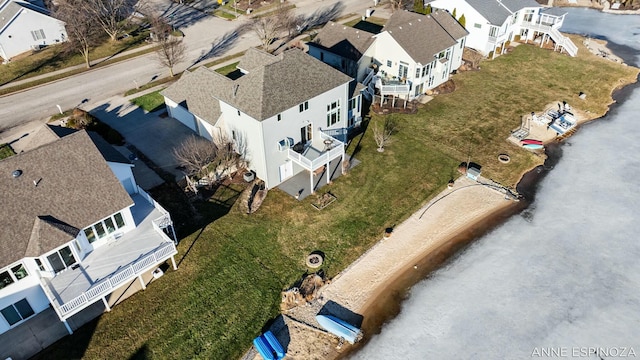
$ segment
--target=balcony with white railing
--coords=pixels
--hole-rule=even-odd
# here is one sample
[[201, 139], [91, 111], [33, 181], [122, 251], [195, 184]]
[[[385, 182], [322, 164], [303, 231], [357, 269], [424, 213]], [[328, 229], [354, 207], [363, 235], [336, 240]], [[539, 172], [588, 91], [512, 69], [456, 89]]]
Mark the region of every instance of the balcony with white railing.
[[43, 278], [42, 283], [44, 291], [61, 319], [65, 319], [107, 296], [121, 286], [130, 282], [140, 275], [156, 267], [170, 258], [177, 253], [174, 241], [161, 230], [171, 223], [171, 219], [164, 209], [157, 207], [147, 199], [148, 195], [144, 193], [132, 195], [135, 204], [131, 210], [134, 220], [137, 225], [135, 229], [128, 232], [117, 238], [112, 239], [86, 256], [82, 261], [52, 278]]
[[521, 26], [526, 29], [549, 35], [554, 42], [571, 56], [577, 56], [578, 47], [572, 42], [572, 40], [560, 33], [559, 29], [563, 22], [563, 17], [544, 16], [536, 22], [530, 21], [524, 21]]
[[305, 169], [309, 171], [313, 171], [319, 168], [333, 160], [344, 155], [344, 143], [337, 139], [320, 131], [320, 139], [315, 140], [305, 147], [301, 153], [297, 152], [292, 149], [288, 149], [288, 158], [300, 165]]

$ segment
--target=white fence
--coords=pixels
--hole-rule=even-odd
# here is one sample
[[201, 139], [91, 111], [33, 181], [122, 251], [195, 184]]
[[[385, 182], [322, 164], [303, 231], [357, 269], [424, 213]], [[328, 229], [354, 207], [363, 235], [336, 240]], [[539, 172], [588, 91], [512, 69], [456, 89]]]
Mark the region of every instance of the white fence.
[[47, 284], [43, 282], [42, 284], [46, 294], [61, 319], [65, 319], [75, 314], [116, 289], [121, 285], [132, 280], [137, 276], [149, 270], [153, 267], [162, 262], [167, 260], [170, 256], [175, 255], [177, 251], [173, 241], [163, 234], [167, 241], [152, 252], [141, 258], [131, 263], [94, 285], [90, 289], [76, 297], [56, 307], [55, 298], [49, 289]]

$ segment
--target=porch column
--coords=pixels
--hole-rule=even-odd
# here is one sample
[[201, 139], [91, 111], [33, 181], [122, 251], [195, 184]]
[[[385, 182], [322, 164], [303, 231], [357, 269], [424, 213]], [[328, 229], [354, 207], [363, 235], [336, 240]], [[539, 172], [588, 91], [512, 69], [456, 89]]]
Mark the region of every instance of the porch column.
[[171, 256], [171, 259], [173, 270], [177, 270], [176, 262], [175, 261], [175, 257], [173, 256]]
[[73, 332], [66, 319], [62, 320], [62, 321], [65, 327], [68, 332], [69, 335], [73, 334]]
[[330, 172], [330, 161], [327, 152], [327, 160], [325, 168], [326, 176], [326, 180], [327, 184], [329, 184], [331, 183]]
[[108, 303], [106, 299], [106, 297], [102, 297], [101, 299], [102, 299], [104, 305], [107, 312], [110, 312], [111, 310], [111, 308]]
[[344, 175], [344, 167], [345, 155], [344, 150], [344, 146], [343, 144], [343, 149], [341, 159], [340, 166], [341, 170], [341, 174]]
[[141, 285], [142, 289], [142, 290], [146, 290], [146, 286], [142, 277], [142, 274], [140, 274], [139, 276], [138, 274], [138, 279]]
[[174, 245], [177, 245], [178, 242], [174, 227], [173, 223], [169, 226], [171, 226], [172, 236], [173, 234]]
[[311, 170], [310, 173], [310, 193], [313, 194], [315, 193], [315, 190], [313, 184], [314, 186], [313, 181], [313, 170]]

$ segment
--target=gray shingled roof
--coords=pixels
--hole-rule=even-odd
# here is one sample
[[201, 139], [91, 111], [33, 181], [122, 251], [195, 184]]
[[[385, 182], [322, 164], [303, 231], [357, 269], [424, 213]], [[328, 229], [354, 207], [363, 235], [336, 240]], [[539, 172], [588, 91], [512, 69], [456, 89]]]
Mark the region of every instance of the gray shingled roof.
[[4, 29], [5, 27], [22, 8], [20, 5], [12, 1], [8, 2], [5, 6], [0, 9], [0, 31]]
[[260, 68], [279, 60], [278, 58], [266, 52], [259, 50], [255, 48], [249, 48], [242, 57], [240, 61], [236, 67], [241, 70], [249, 72], [257, 68]]
[[17, 1], [9, 1], [4, 7], [0, 8], [0, 31], [2, 31], [5, 27], [20, 10], [24, 8], [40, 13], [47, 16], [51, 16], [48, 10], [39, 6], [27, 2]]
[[541, 6], [534, 0], [464, 0], [477, 11], [491, 24], [497, 26], [501, 26], [510, 15], [522, 9], [531, 7], [535, 8]]
[[[186, 74], [175, 84], [164, 90], [161, 94], [178, 103], [186, 102], [187, 108], [204, 120], [211, 122], [217, 120], [218, 116], [199, 115], [197, 107], [209, 102], [209, 97], [221, 100], [260, 121], [273, 116], [345, 83], [349, 83], [353, 79], [328, 65], [308, 55], [297, 49], [291, 49], [277, 56], [268, 54], [274, 61], [262, 67], [255, 68], [247, 74], [235, 80], [232, 80], [206, 68], [201, 68], [190, 74]], [[182, 81], [186, 75], [187, 79]]]
[[177, 82], [161, 92], [161, 94], [186, 108], [192, 113], [202, 119], [214, 125], [221, 113], [219, 103], [213, 96], [215, 89], [225, 86], [231, 88], [232, 81], [229, 79], [205, 67], [201, 67], [192, 72], [185, 71], [181, 77]]
[[357, 61], [361, 58], [364, 53], [374, 41], [373, 34], [362, 30], [356, 29], [352, 27], [339, 24], [330, 20], [322, 29], [310, 45], [313, 46], [320, 46], [332, 52], [345, 58]]
[[450, 34], [430, 15], [424, 15], [407, 11], [395, 11], [382, 30], [388, 32], [403, 49], [410, 55], [412, 59], [424, 65], [433, 61], [435, 55], [457, 43], [457, 39]]
[[458, 41], [468, 35], [469, 33], [452, 15], [445, 11], [434, 11], [431, 15], [436, 22], [447, 32], [451, 36]]
[[[35, 149], [15, 155], [0, 161], [0, 222], [0, 268], [8, 265], [24, 257], [36, 257], [72, 240], [80, 230], [133, 204], [132, 200], [111, 170], [94, 143], [86, 131], [80, 131]], [[21, 170], [22, 174], [16, 178], [12, 177], [13, 170]], [[34, 181], [38, 181], [38, 185], [34, 186]]]

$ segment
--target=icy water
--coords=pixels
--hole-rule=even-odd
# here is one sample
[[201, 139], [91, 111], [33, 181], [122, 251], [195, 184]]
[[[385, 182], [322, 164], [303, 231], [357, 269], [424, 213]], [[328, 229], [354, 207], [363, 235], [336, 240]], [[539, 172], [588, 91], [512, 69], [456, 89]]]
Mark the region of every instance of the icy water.
[[[534, 203], [521, 215], [512, 217], [506, 223], [480, 239], [444, 268], [414, 286], [397, 317], [385, 325], [352, 359], [450, 359], [609, 358], [640, 357], [640, 140], [640, 87], [634, 86], [621, 93], [608, 116], [583, 127], [563, 145], [561, 159], [538, 186]], [[640, 15], [611, 15], [588, 9], [570, 8], [562, 31], [608, 39], [617, 53], [624, 57], [626, 62], [638, 66], [640, 62]]]

